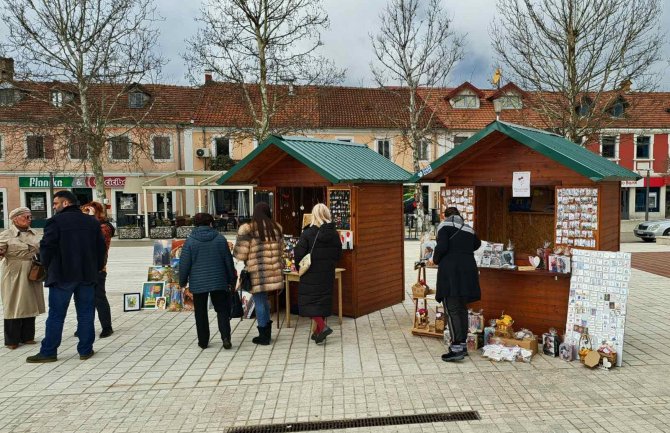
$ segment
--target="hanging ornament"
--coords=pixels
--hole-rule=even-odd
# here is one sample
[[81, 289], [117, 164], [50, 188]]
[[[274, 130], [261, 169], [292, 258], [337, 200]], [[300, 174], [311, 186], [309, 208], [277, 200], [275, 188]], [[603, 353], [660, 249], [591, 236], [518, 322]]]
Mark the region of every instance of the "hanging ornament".
[[300, 207], [301, 212], [302, 211], [304, 211], [304, 207], [302, 204]]
[[293, 217], [297, 216], [296, 215], [295, 211], [293, 211], [292, 214]]

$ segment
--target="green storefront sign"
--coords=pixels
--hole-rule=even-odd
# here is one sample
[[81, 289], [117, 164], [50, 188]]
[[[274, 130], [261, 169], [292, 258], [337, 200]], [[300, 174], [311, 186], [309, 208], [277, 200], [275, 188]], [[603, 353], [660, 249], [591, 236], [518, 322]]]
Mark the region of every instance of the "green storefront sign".
[[[34, 176], [32, 177], [19, 177], [19, 188], [50, 188], [50, 178], [47, 176]], [[54, 188], [70, 188], [74, 186], [75, 180], [76, 178], [72, 177], [68, 177], [56, 176], [54, 179]]]

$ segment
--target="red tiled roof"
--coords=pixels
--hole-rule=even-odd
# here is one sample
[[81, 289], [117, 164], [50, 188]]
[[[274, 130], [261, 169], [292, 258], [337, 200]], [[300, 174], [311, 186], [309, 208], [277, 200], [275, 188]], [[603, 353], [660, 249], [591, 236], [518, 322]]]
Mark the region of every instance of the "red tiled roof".
[[512, 93], [516, 93], [523, 98], [526, 97], [526, 92], [513, 83], [509, 82], [496, 91], [490, 96], [486, 99], [492, 100], [491, 101], [496, 99], [502, 95], [512, 92]]
[[479, 89], [467, 81], [457, 87], [449, 91], [445, 96], [445, 98], [450, 99], [462, 92], [463, 90], [468, 89], [474, 92], [479, 98], [483, 98], [483, 92]]

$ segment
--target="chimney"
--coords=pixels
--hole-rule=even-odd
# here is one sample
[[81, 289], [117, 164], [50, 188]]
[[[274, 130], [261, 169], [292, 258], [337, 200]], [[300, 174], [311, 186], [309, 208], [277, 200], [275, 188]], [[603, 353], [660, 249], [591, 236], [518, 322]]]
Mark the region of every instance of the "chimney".
[[0, 81], [12, 81], [14, 77], [14, 60], [11, 58], [0, 58]]
[[211, 83], [212, 82], [212, 78], [213, 70], [208, 69], [206, 70], [205, 71], [205, 84]]

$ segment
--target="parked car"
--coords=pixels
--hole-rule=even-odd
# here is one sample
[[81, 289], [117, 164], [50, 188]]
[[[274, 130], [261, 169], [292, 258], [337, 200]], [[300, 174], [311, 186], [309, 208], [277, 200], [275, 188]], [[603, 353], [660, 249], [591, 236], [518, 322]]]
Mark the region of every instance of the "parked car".
[[634, 235], [640, 238], [646, 242], [650, 242], [655, 241], [657, 236], [670, 236], [670, 218], [665, 220], [646, 221], [639, 224], [634, 230]]

